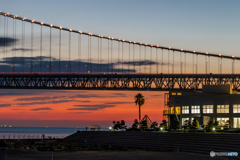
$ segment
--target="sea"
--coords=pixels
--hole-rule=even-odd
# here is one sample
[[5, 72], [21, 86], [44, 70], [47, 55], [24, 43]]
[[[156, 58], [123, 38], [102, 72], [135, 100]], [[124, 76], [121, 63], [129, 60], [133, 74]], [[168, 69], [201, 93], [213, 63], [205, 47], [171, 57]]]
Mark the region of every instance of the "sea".
[[[69, 128], [51, 127], [0, 127], [0, 139], [42, 139], [44, 136], [44, 139], [61, 139], [66, 137], [78, 131], [86, 131], [86, 130], [86, 128]], [[106, 131], [109, 129], [105, 128], [101, 128], [100, 131]], [[87, 130], [88, 131], [90, 131], [90, 129]]]

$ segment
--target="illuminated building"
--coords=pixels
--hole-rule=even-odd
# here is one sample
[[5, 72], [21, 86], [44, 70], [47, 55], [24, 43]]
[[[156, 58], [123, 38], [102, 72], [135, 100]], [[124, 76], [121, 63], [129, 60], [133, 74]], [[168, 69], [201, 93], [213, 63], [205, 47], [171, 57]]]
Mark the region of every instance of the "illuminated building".
[[173, 90], [165, 94], [165, 107], [168, 107], [163, 111], [163, 115], [168, 118], [169, 126], [170, 126], [174, 119], [178, 120], [180, 124], [180, 128], [185, 125], [187, 119], [191, 124], [194, 119], [198, 120], [199, 124], [205, 127], [209, 121], [214, 121], [212, 122], [218, 121], [219, 125], [222, 129], [227, 124], [228, 126], [228, 121], [230, 122], [229, 125], [232, 128], [240, 128], [240, 94], [237, 94], [237, 91], [232, 90], [232, 85], [205, 85], [202, 87], [202, 91], [185, 91]]

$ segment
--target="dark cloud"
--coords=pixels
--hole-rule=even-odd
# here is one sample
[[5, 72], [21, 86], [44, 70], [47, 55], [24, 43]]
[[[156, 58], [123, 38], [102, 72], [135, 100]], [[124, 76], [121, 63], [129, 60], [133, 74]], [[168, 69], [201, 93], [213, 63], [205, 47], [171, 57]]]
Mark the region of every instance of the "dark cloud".
[[52, 110], [54, 109], [47, 107], [43, 107], [45, 108], [39, 108], [31, 109], [31, 111], [35, 111], [44, 110]]
[[54, 99], [51, 97], [31, 97], [29, 98], [20, 98], [13, 100], [16, 101], [41, 101]]
[[82, 102], [87, 103], [92, 101], [79, 101], [77, 102]]
[[122, 93], [112, 93], [112, 94], [117, 96], [115, 97], [126, 97], [126, 94]]
[[[24, 66], [24, 70], [25, 72], [29, 72], [31, 71], [29, 65], [32, 66], [32, 71], [35, 72], [40, 72], [40, 65], [41, 67], [41, 72], [47, 72], [49, 71], [49, 67], [47, 66], [51, 66], [51, 71], [54, 72], [59, 72], [59, 60], [55, 58], [51, 57], [51, 65], [50, 62], [50, 57], [46, 56], [37, 56], [33, 57], [11, 57], [3, 58], [3, 59], [0, 63], [7, 64], [0, 68], [0, 72], [2, 72], [2, 68], [4, 68], [4, 72], [10, 72], [14, 71], [12, 66], [14, 66], [15, 72], [21, 72], [22, 66]], [[136, 72], [136, 70], [130, 69], [119, 69], [114, 67], [114, 64], [102, 63], [101, 64], [97, 63], [91, 63], [79, 60], [80, 61], [76, 60], [67, 61], [61, 60], [60, 63], [60, 72], [70, 72], [70, 65], [71, 67], [71, 72], [85, 72], [87, 73], [88, 71], [93, 72], [111, 72], [115, 73], [122, 72], [128, 73], [126, 72]], [[23, 64], [24, 61], [24, 65]]]
[[5, 96], [10, 95], [20, 95], [22, 96], [27, 95], [31, 95], [31, 96], [35, 95], [39, 95], [46, 94], [46, 92], [51, 93], [67, 93], [70, 91], [57, 90], [59, 91], [48, 89], [50, 90], [36, 90], [32, 89], [34, 90], [22, 89], [0, 89], [0, 96], [3, 95]]
[[10, 104], [0, 104], [0, 107], [10, 107], [12, 105]]
[[25, 109], [11, 109], [14, 110], [27, 110]]
[[86, 110], [90, 111], [94, 110], [98, 110], [112, 107], [115, 107], [117, 105], [102, 104], [100, 105], [73, 105], [78, 108], [69, 108], [66, 110]]
[[152, 96], [156, 97], [159, 96], [163, 96], [161, 95], [149, 95]]
[[104, 103], [107, 104], [130, 104], [134, 102], [107, 102], [109, 103]]
[[11, 50], [14, 51], [22, 51], [26, 52], [27, 51], [31, 51], [31, 49], [23, 48], [15, 48]]
[[67, 114], [81, 114], [88, 113], [92, 113], [90, 112], [70, 112]]
[[54, 104], [63, 103], [70, 102], [73, 100], [56, 100], [58, 101], [53, 101], [39, 102], [34, 102], [24, 103], [20, 103], [16, 104], [21, 106], [24, 105], [32, 105], [45, 104]]
[[0, 47], [9, 46], [13, 45], [15, 41], [16, 43], [17, 39], [15, 39], [7, 37], [3, 38], [5, 37], [0, 37]]
[[50, 100], [65, 99], [69, 99], [69, 97], [65, 96], [44, 96], [42, 97], [36, 97], [22, 98], [15, 99], [14, 101], [45, 101]]
[[147, 60], [143, 60], [145, 61], [136, 61], [122, 62], [118, 62], [118, 64], [121, 64], [135, 66], [133, 65], [138, 66], [149, 65], [153, 65], [158, 64], [158, 62]]

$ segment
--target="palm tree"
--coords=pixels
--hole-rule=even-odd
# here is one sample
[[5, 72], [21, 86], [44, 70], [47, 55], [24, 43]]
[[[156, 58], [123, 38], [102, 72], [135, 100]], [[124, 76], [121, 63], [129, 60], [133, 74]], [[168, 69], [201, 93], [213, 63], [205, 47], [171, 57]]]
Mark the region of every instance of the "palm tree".
[[135, 98], [135, 104], [139, 106], [139, 123], [141, 120], [141, 107], [144, 103], [145, 101], [144, 97], [141, 93], [137, 93], [134, 98]]

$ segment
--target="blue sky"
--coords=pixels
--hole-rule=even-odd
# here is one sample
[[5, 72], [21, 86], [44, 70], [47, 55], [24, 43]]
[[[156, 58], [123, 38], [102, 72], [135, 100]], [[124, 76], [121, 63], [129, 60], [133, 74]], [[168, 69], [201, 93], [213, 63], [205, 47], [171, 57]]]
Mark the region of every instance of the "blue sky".
[[48, 23], [93, 33], [129, 40], [174, 47], [200, 51], [226, 54], [231, 55], [239, 55], [238, 51], [239, 37], [239, 22], [238, 20], [240, 1], [226, 1], [222, 0], [214, 1], [203, 0], [199, 1], [185, 0], [173, 0], [169, 1], [165, 0], [130, 0], [132, 1], [124, 0], [119, 1], [115, 0], [90, 0], [86, 1], [80, 0], [76, 1], [70, 0], [66, 1], [62, 0], [43, 0], [39, 1], [25, 0], [9, 0], [0, 2], [0, 10], [6, 12]]

